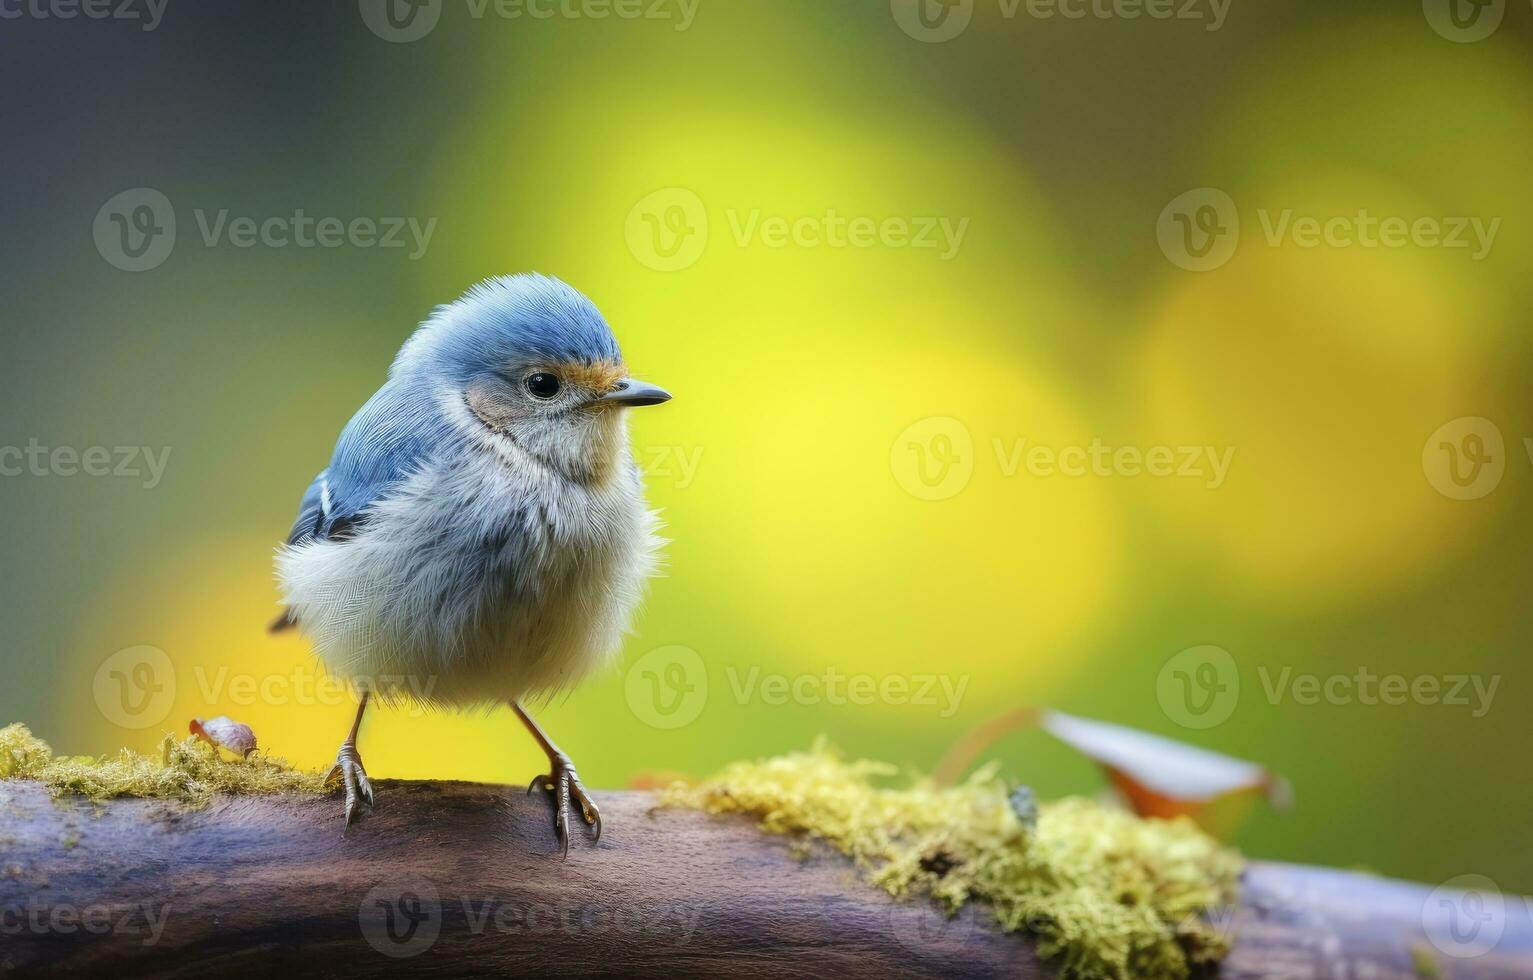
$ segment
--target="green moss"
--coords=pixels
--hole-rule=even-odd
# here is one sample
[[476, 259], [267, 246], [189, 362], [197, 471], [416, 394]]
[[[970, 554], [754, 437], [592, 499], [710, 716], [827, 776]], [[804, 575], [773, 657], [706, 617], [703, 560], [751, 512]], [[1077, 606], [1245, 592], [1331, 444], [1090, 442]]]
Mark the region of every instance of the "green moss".
[[980, 771], [962, 785], [943, 789], [919, 780], [904, 788], [879, 788], [874, 780], [898, 775], [893, 767], [868, 761], [846, 762], [821, 745], [810, 752], [734, 765], [700, 786], [675, 785], [663, 794], [667, 804], [755, 816], [768, 831], [824, 841], [855, 860], [875, 883], [896, 897], [929, 896], [952, 913], [970, 901], [988, 904], [1003, 929], [1033, 932], [1042, 955], [1056, 959], [1066, 977], [1159, 980], [1188, 977], [1197, 965], [1217, 962], [1228, 950], [1229, 936], [1204, 918], [1207, 912], [1227, 908], [1234, 902], [1242, 861], [1186, 820], [1148, 820], [1077, 797], [1037, 805], [1035, 827], [1025, 826], [1008, 799], [1008, 788], [992, 768]]
[[279, 759], [254, 758], [247, 761], [226, 761], [219, 756], [216, 748], [194, 737], [179, 741], [168, 735], [161, 744], [161, 757], [152, 758], [124, 749], [114, 757], [55, 757], [50, 747], [19, 723], [0, 729], [0, 779], [36, 780], [57, 796], [74, 795], [97, 801], [123, 797], [176, 800], [201, 809], [217, 794], [240, 795], [270, 794], [286, 792], [324, 793], [323, 778], [318, 774], [298, 771]]

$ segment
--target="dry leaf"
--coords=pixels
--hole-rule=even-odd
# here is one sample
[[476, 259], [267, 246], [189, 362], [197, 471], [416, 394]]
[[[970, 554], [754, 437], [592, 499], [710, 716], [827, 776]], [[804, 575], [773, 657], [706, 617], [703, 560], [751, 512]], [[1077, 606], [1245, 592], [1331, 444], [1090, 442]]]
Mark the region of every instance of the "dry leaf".
[[939, 785], [953, 785], [964, 772], [999, 739], [1018, 730], [1039, 727], [1097, 763], [1129, 806], [1140, 816], [1168, 818], [1187, 815], [1215, 836], [1228, 837], [1243, 819], [1253, 802], [1262, 795], [1279, 808], [1291, 805], [1291, 790], [1287, 781], [1256, 764], [1131, 728], [1044, 709], [1023, 708], [982, 724], [957, 743], [938, 766], [935, 779]]
[[1229, 832], [1243, 815], [1254, 797], [1263, 795], [1276, 806], [1291, 804], [1291, 790], [1287, 781], [1258, 765], [1136, 729], [1047, 710], [1039, 715], [1038, 726], [1098, 763], [1138, 815], [1156, 817], [1189, 816], [1214, 833]]

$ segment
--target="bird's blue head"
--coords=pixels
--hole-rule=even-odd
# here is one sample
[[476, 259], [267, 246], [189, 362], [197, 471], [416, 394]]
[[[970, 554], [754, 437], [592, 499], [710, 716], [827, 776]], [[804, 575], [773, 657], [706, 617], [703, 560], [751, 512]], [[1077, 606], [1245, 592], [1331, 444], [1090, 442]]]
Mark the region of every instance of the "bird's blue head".
[[459, 300], [438, 308], [400, 352], [395, 371], [412, 370], [466, 382], [484, 366], [534, 362], [580, 364], [621, 363], [621, 352], [612, 331], [593, 303], [576, 289], [557, 279], [535, 273], [492, 278], [472, 286]]
[[600, 468], [595, 457], [612, 452], [621, 435], [616, 409], [664, 402], [671, 396], [661, 389], [629, 377], [615, 336], [594, 304], [576, 289], [557, 279], [535, 273], [493, 278], [477, 284], [458, 300], [437, 309], [401, 349], [390, 376], [426, 384], [455, 409], [460, 403], [480, 426], [571, 475], [586, 474]]

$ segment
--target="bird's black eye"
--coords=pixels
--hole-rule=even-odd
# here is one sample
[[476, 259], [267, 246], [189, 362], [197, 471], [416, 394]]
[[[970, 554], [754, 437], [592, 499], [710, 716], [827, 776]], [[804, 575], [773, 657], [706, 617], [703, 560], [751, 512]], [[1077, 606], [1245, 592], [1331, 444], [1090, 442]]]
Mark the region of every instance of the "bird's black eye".
[[547, 373], [536, 373], [526, 377], [525, 386], [532, 395], [540, 399], [551, 399], [560, 391], [560, 381], [555, 375]]

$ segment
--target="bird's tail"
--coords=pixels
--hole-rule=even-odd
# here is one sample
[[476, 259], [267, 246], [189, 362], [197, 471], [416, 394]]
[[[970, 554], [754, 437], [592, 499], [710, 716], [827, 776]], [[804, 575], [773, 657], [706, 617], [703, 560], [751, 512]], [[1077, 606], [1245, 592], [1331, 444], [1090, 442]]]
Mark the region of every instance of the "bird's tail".
[[267, 632], [272, 635], [280, 634], [296, 628], [298, 624], [296, 615], [291, 608], [287, 608], [268, 625]]

